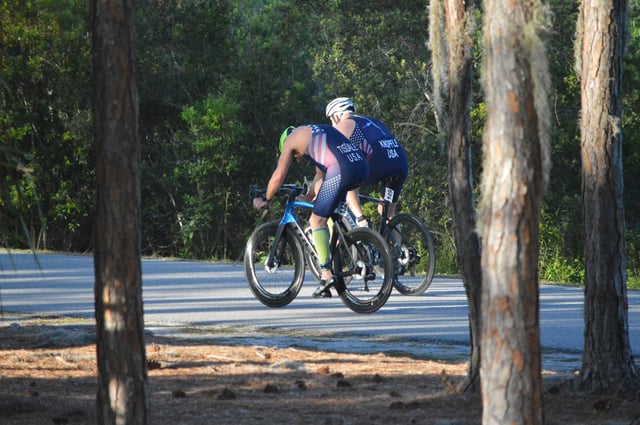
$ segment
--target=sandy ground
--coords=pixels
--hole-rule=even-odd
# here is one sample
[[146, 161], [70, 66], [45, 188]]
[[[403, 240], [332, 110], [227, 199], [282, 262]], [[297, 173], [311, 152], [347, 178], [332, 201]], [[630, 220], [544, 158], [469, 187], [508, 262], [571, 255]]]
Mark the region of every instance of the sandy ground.
[[[352, 353], [323, 350], [320, 343], [313, 348], [293, 338], [288, 344], [249, 344], [247, 340], [200, 335], [196, 339], [149, 335], [146, 336], [148, 372], [148, 423], [153, 425], [270, 424], [419, 424], [452, 425], [481, 424], [481, 407], [480, 395], [455, 392], [456, 386], [466, 376], [466, 360], [439, 359], [404, 353]], [[0, 321], [0, 425], [96, 424], [95, 407], [97, 369], [93, 325], [63, 318], [21, 317], [19, 321], [6, 314]], [[640, 425], [640, 401], [614, 397], [586, 396], [574, 390], [572, 372], [543, 371], [545, 424], [575, 424]]]

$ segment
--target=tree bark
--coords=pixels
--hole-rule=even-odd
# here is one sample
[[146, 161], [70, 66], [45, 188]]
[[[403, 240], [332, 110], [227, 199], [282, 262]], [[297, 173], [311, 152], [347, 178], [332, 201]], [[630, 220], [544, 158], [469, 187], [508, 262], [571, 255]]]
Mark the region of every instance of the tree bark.
[[547, 101], [548, 73], [545, 49], [539, 37], [539, 18], [545, 15], [540, 2], [532, 0], [485, 0], [484, 36], [485, 56], [484, 81], [487, 115], [483, 138], [484, 154], [480, 224], [482, 240], [482, 297], [481, 384], [483, 399], [483, 424], [543, 424], [539, 316], [538, 275], [540, 208], [548, 164], [548, 106]]
[[480, 238], [476, 232], [477, 222], [473, 190], [471, 158], [470, 109], [472, 94], [472, 53], [473, 47], [470, 21], [473, 17], [473, 2], [462, 0], [446, 0], [444, 4], [446, 37], [448, 49], [448, 108], [447, 117], [449, 194], [451, 199], [457, 255], [460, 266], [469, 309], [470, 341], [471, 350], [467, 378], [458, 388], [465, 390], [475, 391], [479, 390], [481, 322], [481, 311], [480, 307], [482, 282]]
[[94, 104], [94, 131], [96, 151], [96, 235], [94, 259], [95, 277], [95, 303], [97, 330], [98, 389], [97, 396], [97, 424], [145, 424], [147, 420], [146, 395], [146, 359], [143, 332], [142, 278], [140, 256], [140, 147], [138, 132], [139, 105], [135, 71], [133, 8], [131, 0], [91, 0], [91, 12], [93, 39]]
[[622, 76], [622, 63], [628, 4], [626, 0], [582, 0], [580, 21], [582, 25], [580, 61], [581, 93], [581, 119], [582, 187], [585, 240], [585, 302], [584, 313], [585, 321], [583, 361], [581, 371], [581, 383], [584, 390], [593, 393], [614, 393], [620, 389], [639, 389], [638, 370], [633, 361], [629, 340], [626, 280], [625, 225], [624, 221], [621, 120], [622, 116], [621, 88]]

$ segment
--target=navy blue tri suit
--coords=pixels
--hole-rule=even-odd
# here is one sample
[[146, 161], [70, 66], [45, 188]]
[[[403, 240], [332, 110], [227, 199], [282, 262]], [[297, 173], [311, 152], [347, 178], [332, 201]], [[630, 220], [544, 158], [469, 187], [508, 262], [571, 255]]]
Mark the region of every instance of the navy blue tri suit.
[[309, 125], [312, 131], [312, 137], [304, 156], [325, 173], [324, 179], [316, 197], [314, 204], [313, 212], [320, 217], [328, 217], [341, 201], [345, 200], [347, 192], [356, 188], [364, 183], [367, 178], [369, 167], [361, 151], [356, 147], [341, 133], [330, 125]]
[[[351, 115], [348, 119], [354, 120], [356, 124], [352, 134], [349, 140], [363, 152], [369, 165], [369, 174], [365, 184], [369, 185], [378, 183], [387, 180], [386, 186], [394, 190], [393, 202], [397, 202], [401, 191], [408, 174], [408, 163], [405, 151], [388, 128], [381, 122], [372, 118], [355, 115]], [[384, 188], [381, 188], [381, 196], [384, 196]]]

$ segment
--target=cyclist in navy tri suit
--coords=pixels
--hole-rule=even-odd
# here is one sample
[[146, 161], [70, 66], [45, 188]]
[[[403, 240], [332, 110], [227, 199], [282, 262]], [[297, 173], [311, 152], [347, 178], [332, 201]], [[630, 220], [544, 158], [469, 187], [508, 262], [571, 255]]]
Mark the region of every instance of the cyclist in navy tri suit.
[[331, 296], [329, 289], [335, 282], [331, 268], [331, 263], [327, 220], [333, 210], [344, 200], [348, 192], [364, 183], [368, 174], [368, 165], [361, 151], [354, 146], [343, 134], [329, 125], [309, 125], [295, 128], [290, 126], [282, 134], [280, 141], [280, 156], [276, 167], [268, 183], [266, 192], [262, 198], [254, 198], [253, 204], [258, 210], [266, 207], [284, 181], [290, 167], [294, 160], [307, 159], [316, 166], [316, 174], [307, 196], [308, 201], [315, 199], [313, 211], [309, 220], [314, 244], [320, 259], [322, 274], [321, 286], [314, 292], [314, 296], [323, 297]]
[[[388, 188], [393, 189], [393, 198], [388, 211], [388, 217], [391, 218], [395, 215], [398, 198], [408, 175], [408, 161], [403, 148], [388, 128], [381, 122], [373, 118], [355, 115], [356, 110], [354, 102], [350, 98], [341, 97], [333, 100], [326, 106], [326, 115], [331, 121], [332, 125], [345, 135], [356, 146], [362, 151], [369, 164], [369, 175], [364, 185], [371, 185], [385, 181]], [[347, 202], [350, 208], [355, 215], [359, 226], [367, 226], [367, 221], [363, 213], [357, 190], [350, 191], [347, 197]], [[381, 190], [381, 199], [384, 199], [384, 186]]]

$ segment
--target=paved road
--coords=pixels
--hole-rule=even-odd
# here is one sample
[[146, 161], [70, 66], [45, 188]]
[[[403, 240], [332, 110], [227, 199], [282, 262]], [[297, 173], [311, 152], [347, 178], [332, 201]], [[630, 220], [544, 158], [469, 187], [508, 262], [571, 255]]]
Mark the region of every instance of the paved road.
[[[245, 280], [242, 265], [200, 262], [170, 261], [143, 259], [143, 299], [147, 326], [164, 329], [181, 328], [185, 326], [222, 328], [250, 332], [270, 330], [319, 335], [335, 333], [394, 339], [447, 342], [466, 344], [469, 340], [466, 297], [460, 280], [436, 278], [425, 295], [418, 297], [407, 297], [394, 292], [385, 306], [374, 314], [365, 315], [353, 313], [336, 297], [329, 299], [315, 299], [310, 296], [315, 285], [305, 285], [296, 299], [286, 308], [271, 309], [260, 304], [251, 294]], [[89, 256], [38, 255], [39, 267], [32, 254], [16, 253], [0, 253], [0, 295], [5, 312], [18, 312], [93, 317], [93, 258]], [[540, 305], [541, 342], [544, 349], [554, 350], [581, 351], [583, 326], [583, 294], [581, 289], [546, 285], [541, 287]], [[629, 328], [632, 351], [640, 354], [640, 293], [629, 292]]]

